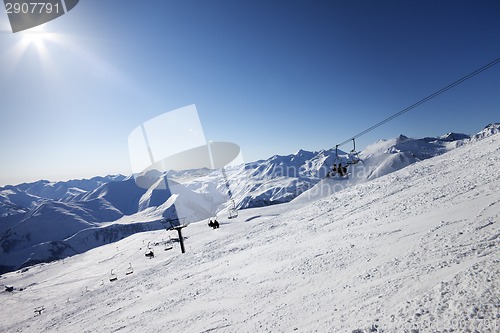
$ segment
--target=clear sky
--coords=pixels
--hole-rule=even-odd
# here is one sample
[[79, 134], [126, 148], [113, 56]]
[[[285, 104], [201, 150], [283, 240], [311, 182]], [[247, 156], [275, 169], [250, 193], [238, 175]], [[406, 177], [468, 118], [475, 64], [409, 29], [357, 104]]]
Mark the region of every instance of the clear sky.
[[[12, 34], [5, 11], [0, 11], [0, 185], [43, 179], [56, 180], [131, 172], [127, 144], [128, 135], [138, 125], [165, 112], [195, 103], [208, 140], [233, 142], [240, 145], [247, 162], [279, 154], [290, 154], [300, 149], [315, 150], [330, 148], [500, 56], [500, 0], [331, 1], [213, 0], [151, 1], [82, 0], [72, 11], [38, 29]], [[448, 92], [362, 137], [357, 142], [359, 149], [376, 140], [403, 134], [414, 137], [434, 136], [453, 131], [473, 134], [489, 123], [500, 121], [500, 64]]]

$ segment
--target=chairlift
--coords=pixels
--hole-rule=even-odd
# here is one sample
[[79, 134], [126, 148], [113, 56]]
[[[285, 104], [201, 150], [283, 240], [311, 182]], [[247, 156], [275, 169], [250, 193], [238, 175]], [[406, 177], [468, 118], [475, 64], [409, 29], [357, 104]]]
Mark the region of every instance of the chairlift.
[[338, 153], [338, 145], [336, 145], [335, 150], [335, 158], [332, 169], [327, 173], [327, 177], [332, 177], [337, 175], [344, 178], [348, 176], [347, 167], [347, 165], [342, 165], [342, 160], [339, 156]]
[[42, 304], [42, 306], [35, 307], [34, 311], [35, 315], [40, 315], [43, 313], [41, 312], [45, 310], [45, 308]]
[[110, 282], [116, 281], [117, 280], [117, 276], [114, 272], [113, 274], [113, 269], [111, 269], [111, 273], [109, 279]]
[[149, 259], [154, 258], [154, 252], [151, 246], [150, 245], [151, 242], [148, 242], [148, 244], [145, 254], [145, 256], [149, 258]]
[[235, 203], [233, 199], [231, 199], [231, 203], [232, 203], [231, 207], [229, 209], [228, 215], [228, 219], [232, 219], [238, 217], [238, 209], [237, 211]]
[[173, 249], [172, 240], [170, 236], [169, 235], [169, 240], [164, 242], [165, 248], [164, 246], [164, 251], [167, 251]]
[[129, 266], [126, 271], [125, 274], [128, 275], [132, 274], [134, 272], [130, 261]]
[[353, 143], [353, 148], [350, 152], [349, 155], [350, 159], [348, 163], [349, 164], [356, 164], [360, 162], [361, 160], [359, 157], [359, 153], [356, 149], [355, 139], [354, 138], [352, 139]]

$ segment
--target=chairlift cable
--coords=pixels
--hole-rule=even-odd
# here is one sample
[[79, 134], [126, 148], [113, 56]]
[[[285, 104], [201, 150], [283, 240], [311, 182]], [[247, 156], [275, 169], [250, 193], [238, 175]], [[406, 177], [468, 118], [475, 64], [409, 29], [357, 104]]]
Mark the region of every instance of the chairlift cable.
[[396, 118], [439, 95], [456, 86], [475, 76], [488, 69], [500, 62], [500, 58], [497, 59], [487, 64], [467, 75], [426, 97], [406, 108], [396, 113], [374, 125], [346, 140], [335, 146], [337, 147], [342, 146], [362, 136], [375, 129]]

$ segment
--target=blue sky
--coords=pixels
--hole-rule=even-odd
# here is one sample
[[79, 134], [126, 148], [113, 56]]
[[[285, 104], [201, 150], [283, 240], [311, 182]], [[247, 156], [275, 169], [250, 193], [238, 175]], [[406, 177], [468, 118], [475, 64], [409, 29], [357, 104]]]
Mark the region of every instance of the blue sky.
[[[56, 180], [131, 172], [127, 144], [128, 135], [138, 125], [160, 114], [195, 103], [207, 139], [240, 144], [246, 162], [279, 154], [290, 154], [300, 149], [315, 150], [330, 148], [500, 56], [500, 1], [427, 0], [411, 1], [297, 1], [201, 0], [132, 2], [114, 0], [96, 1], [82, 0], [71, 12], [42, 26], [40, 31], [11, 34], [6, 13], [0, 11], [0, 150], [1, 162], [0, 185], [43, 179]], [[436, 136], [450, 131], [475, 133], [491, 122], [500, 122], [500, 64], [357, 140], [358, 149], [381, 138], [390, 138], [402, 134], [413, 137]]]

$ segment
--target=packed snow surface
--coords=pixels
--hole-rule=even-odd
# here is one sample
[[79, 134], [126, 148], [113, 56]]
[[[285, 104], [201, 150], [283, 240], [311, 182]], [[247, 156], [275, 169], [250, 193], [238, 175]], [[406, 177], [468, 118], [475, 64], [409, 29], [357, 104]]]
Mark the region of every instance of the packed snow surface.
[[[236, 219], [220, 221], [220, 229], [211, 229], [204, 223], [194, 223], [184, 229], [186, 253], [181, 255], [177, 241], [172, 250], [165, 251], [169, 237], [176, 239], [177, 234], [164, 231], [144, 232], [66, 259], [3, 275], [0, 283], [15, 290], [0, 292], [0, 332], [367, 332], [498, 332], [500, 328], [500, 257], [498, 252], [500, 237], [500, 133], [479, 140], [473, 140], [445, 154], [419, 162], [374, 180], [358, 184], [316, 200], [312, 198], [267, 207], [242, 210]], [[156, 255], [151, 259], [144, 257], [149, 245]], [[117, 281], [109, 282], [111, 271], [117, 276]], [[133, 268], [133, 274], [125, 275], [127, 268]]]

